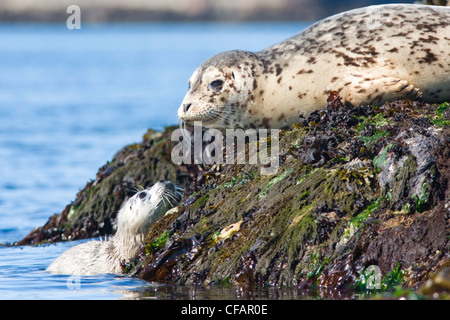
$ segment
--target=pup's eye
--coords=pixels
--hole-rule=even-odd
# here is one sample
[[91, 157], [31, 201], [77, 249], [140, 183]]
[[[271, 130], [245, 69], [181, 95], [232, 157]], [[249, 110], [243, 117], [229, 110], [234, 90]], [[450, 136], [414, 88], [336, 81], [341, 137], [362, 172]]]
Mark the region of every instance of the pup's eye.
[[145, 193], [147, 192], [142, 192], [139, 194], [139, 198], [141, 199], [145, 198], [147, 194]]
[[223, 83], [224, 84], [222, 80], [216, 80], [212, 82], [211, 82], [208, 87], [213, 90], [217, 91], [221, 91], [223, 87]]

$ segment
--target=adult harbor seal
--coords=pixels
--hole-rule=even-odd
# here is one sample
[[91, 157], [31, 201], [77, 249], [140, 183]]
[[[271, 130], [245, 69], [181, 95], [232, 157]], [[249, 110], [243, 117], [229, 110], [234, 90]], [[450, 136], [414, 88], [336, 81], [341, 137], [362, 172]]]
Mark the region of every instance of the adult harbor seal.
[[387, 101], [403, 98], [420, 99], [426, 102], [440, 102], [450, 99], [450, 7], [444, 7], [406, 4], [392, 4], [366, 7], [338, 14], [315, 23], [295, 36], [259, 52], [233, 51], [218, 54], [207, 60], [194, 72], [189, 81], [190, 88], [178, 110], [179, 119], [188, 123], [201, 120], [204, 126], [211, 128], [283, 128], [297, 122], [299, 118], [325, 106], [328, 93], [337, 90], [346, 104], [358, 105], [364, 103], [380, 105]]
[[144, 240], [145, 236], [151, 225], [181, 200], [181, 189], [177, 187], [171, 182], [160, 180], [150, 188], [140, 191], [124, 203], [118, 213], [117, 233], [113, 237], [106, 241], [91, 241], [78, 245], [67, 250], [50, 265], [46, 270], [53, 273], [66, 274], [89, 275], [103, 273], [122, 273], [121, 262], [134, 257]]

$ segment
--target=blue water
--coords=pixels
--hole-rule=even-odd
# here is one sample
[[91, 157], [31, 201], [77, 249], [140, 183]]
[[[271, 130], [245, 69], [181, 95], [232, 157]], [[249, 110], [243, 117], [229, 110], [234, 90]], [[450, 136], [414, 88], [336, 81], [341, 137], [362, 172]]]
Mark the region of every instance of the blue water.
[[[119, 149], [128, 144], [139, 142], [148, 128], [161, 129], [165, 126], [178, 123], [176, 111], [187, 89], [187, 81], [198, 65], [213, 54], [227, 50], [239, 49], [257, 51], [295, 34], [306, 26], [301, 23], [283, 24], [134, 24], [82, 25], [82, 30], [68, 30], [64, 24], [44, 25], [0, 25], [0, 243], [8, 243], [20, 240], [35, 227], [43, 225], [52, 214], [60, 212], [96, 173], [98, 168], [110, 160]], [[46, 274], [45, 269], [51, 261], [76, 242], [67, 242], [54, 245], [30, 247], [0, 247], [0, 299], [68, 299], [72, 298], [93, 299], [112, 299], [133, 297], [134, 292], [151, 289], [154, 285], [135, 279], [110, 275], [81, 278], [78, 286], [67, 276]]]

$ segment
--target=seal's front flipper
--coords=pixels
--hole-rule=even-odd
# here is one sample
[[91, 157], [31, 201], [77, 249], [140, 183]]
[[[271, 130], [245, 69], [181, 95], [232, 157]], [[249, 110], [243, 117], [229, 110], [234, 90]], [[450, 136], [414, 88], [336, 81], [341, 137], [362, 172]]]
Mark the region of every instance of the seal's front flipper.
[[409, 83], [408, 81], [396, 78], [390, 77], [372, 79], [368, 78], [347, 77], [344, 90], [348, 92], [347, 101], [354, 105], [358, 105], [364, 103], [368, 103], [372, 105], [382, 105], [384, 102], [389, 101], [406, 98], [411, 99], [419, 99], [422, 95], [420, 90]]
[[[384, 89], [384, 93], [381, 98], [379, 96], [377, 99], [385, 100], [383, 102], [390, 100], [403, 99], [405, 98], [410, 99], [419, 99], [422, 95], [421, 91], [405, 80], [393, 78], [385, 78], [377, 79], [374, 84], [375, 86], [380, 85], [380, 91]], [[378, 101], [372, 101], [376, 103]]]

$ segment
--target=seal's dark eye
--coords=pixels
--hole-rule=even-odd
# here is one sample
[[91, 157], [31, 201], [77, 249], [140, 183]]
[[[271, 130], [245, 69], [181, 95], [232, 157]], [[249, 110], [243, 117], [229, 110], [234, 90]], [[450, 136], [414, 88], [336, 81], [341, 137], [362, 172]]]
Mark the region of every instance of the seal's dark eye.
[[146, 197], [146, 192], [142, 192], [139, 194], [139, 198], [142, 199]]
[[217, 91], [221, 91], [223, 87], [223, 81], [221, 80], [216, 80], [214, 81], [209, 84], [209, 88], [214, 90]]

